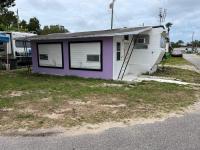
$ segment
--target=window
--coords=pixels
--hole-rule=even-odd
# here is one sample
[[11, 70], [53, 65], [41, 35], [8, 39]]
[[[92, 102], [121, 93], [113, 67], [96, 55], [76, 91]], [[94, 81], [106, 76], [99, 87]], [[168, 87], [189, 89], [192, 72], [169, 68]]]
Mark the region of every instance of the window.
[[161, 35], [160, 43], [160, 47], [163, 48], [167, 47], [166, 46], [166, 39]]
[[99, 62], [100, 60], [100, 56], [98, 55], [87, 55], [87, 61], [90, 62]]
[[129, 41], [129, 35], [125, 35], [124, 38], [124, 40]]
[[62, 43], [48, 43], [44, 44], [38, 44], [38, 57], [39, 67], [46, 67], [59, 68], [63, 68], [63, 60], [62, 47]]
[[81, 70], [102, 71], [102, 42], [100, 41], [90, 41], [88, 42], [70, 42], [69, 45], [70, 50], [69, 48], [70, 56], [69, 54], [70, 65], [70, 69]]
[[0, 52], [4, 52], [5, 50], [5, 46], [3, 42], [0, 42]]
[[136, 42], [135, 49], [148, 49], [149, 39], [149, 35], [141, 35], [140, 37], [136, 39]]
[[0, 48], [0, 52], [4, 52], [6, 51], [2, 48]]
[[48, 60], [48, 54], [40, 54], [40, 60]]
[[145, 38], [138, 38], [137, 41], [137, 43], [141, 44], [145, 44]]
[[15, 42], [15, 46], [18, 48], [24, 48], [26, 45], [27, 48], [31, 48], [31, 46], [30, 42], [20, 41], [21, 40], [16, 40]]
[[121, 43], [119, 42], [117, 42], [117, 61], [120, 61], [121, 59]]

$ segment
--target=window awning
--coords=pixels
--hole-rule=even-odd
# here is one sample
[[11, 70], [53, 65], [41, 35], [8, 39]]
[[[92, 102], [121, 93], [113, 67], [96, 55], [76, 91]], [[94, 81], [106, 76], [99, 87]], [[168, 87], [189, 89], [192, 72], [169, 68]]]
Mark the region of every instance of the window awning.
[[0, 34], [0, 42], [7, 43], [8, 43], [10, 39], [9, 38], [9, 37], [4, 34]]

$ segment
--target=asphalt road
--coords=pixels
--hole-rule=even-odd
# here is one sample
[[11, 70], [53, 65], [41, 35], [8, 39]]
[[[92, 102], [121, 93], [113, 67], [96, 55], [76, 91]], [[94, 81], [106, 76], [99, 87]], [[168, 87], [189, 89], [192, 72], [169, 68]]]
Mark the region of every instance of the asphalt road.
[[200, 150], [200, 113], [193, 114], [186, 114], [185, 116], [178, 118], [171, 118], [166, 120], [166, 121], [143, 125], [138, 125], [130, 127], [124, 128], [116, 128], [110, 129], [100, 134], [92, 135], [85, 135], [72, 137], [68, 137], [60, 135], [55, 136], [43, 137], [0, 137], [0, 149], [3, 150]]
[[199, 69], [200, 69], [200, 56], [194, 55], [196, 54], [184, 54], [184, 56], [183, 57], [194, 65]]

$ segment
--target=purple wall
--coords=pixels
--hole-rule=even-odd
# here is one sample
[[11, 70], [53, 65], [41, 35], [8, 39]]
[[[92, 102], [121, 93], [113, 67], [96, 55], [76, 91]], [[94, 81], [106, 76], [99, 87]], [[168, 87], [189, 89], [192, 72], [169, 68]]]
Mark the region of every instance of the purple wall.
[[[102, 40], [103, 44], [103, 71], [97, 71], [75, 70], [71, 70], [69, 69], [68, 42], [67, 40], [62, 40], [64, 41], [57, 40], [51, 41], [52, 42], [63, 42], [64, 60], [64, 69], [46, 68], [42, 67], [38, 67], [37, 52], [37, 46], [35, 41], [33, 42], [32, 43], [32, 57], [33, 65], [32, 69], [34, 73], [38, 73], [56, 75], [65, 76], [67, 75], [72, 76], [76, 76], [90, 78], [112, 79], [113, 79], [113, 38], [111, 37], [107, 37], [105, 38], [92, 38], [74, 40], [70, 40], [70, 42], [73, 41], [91, 41]], [[45, 42], [50, 42], [50, 41], [43, 41], [40, 43]]]

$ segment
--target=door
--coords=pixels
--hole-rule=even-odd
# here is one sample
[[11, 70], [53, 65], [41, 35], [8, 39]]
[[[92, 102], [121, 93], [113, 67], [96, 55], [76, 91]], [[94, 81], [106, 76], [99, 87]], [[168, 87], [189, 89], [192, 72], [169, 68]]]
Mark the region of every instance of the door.
[[123, 63], [124, 57], [124, 47], [123, 36], [119, 36], [121, 37], [114, 37], [113, 48], [113, 63], [114, 69], [113, 73], [114, 79], [117, 79], [121, 68]]

